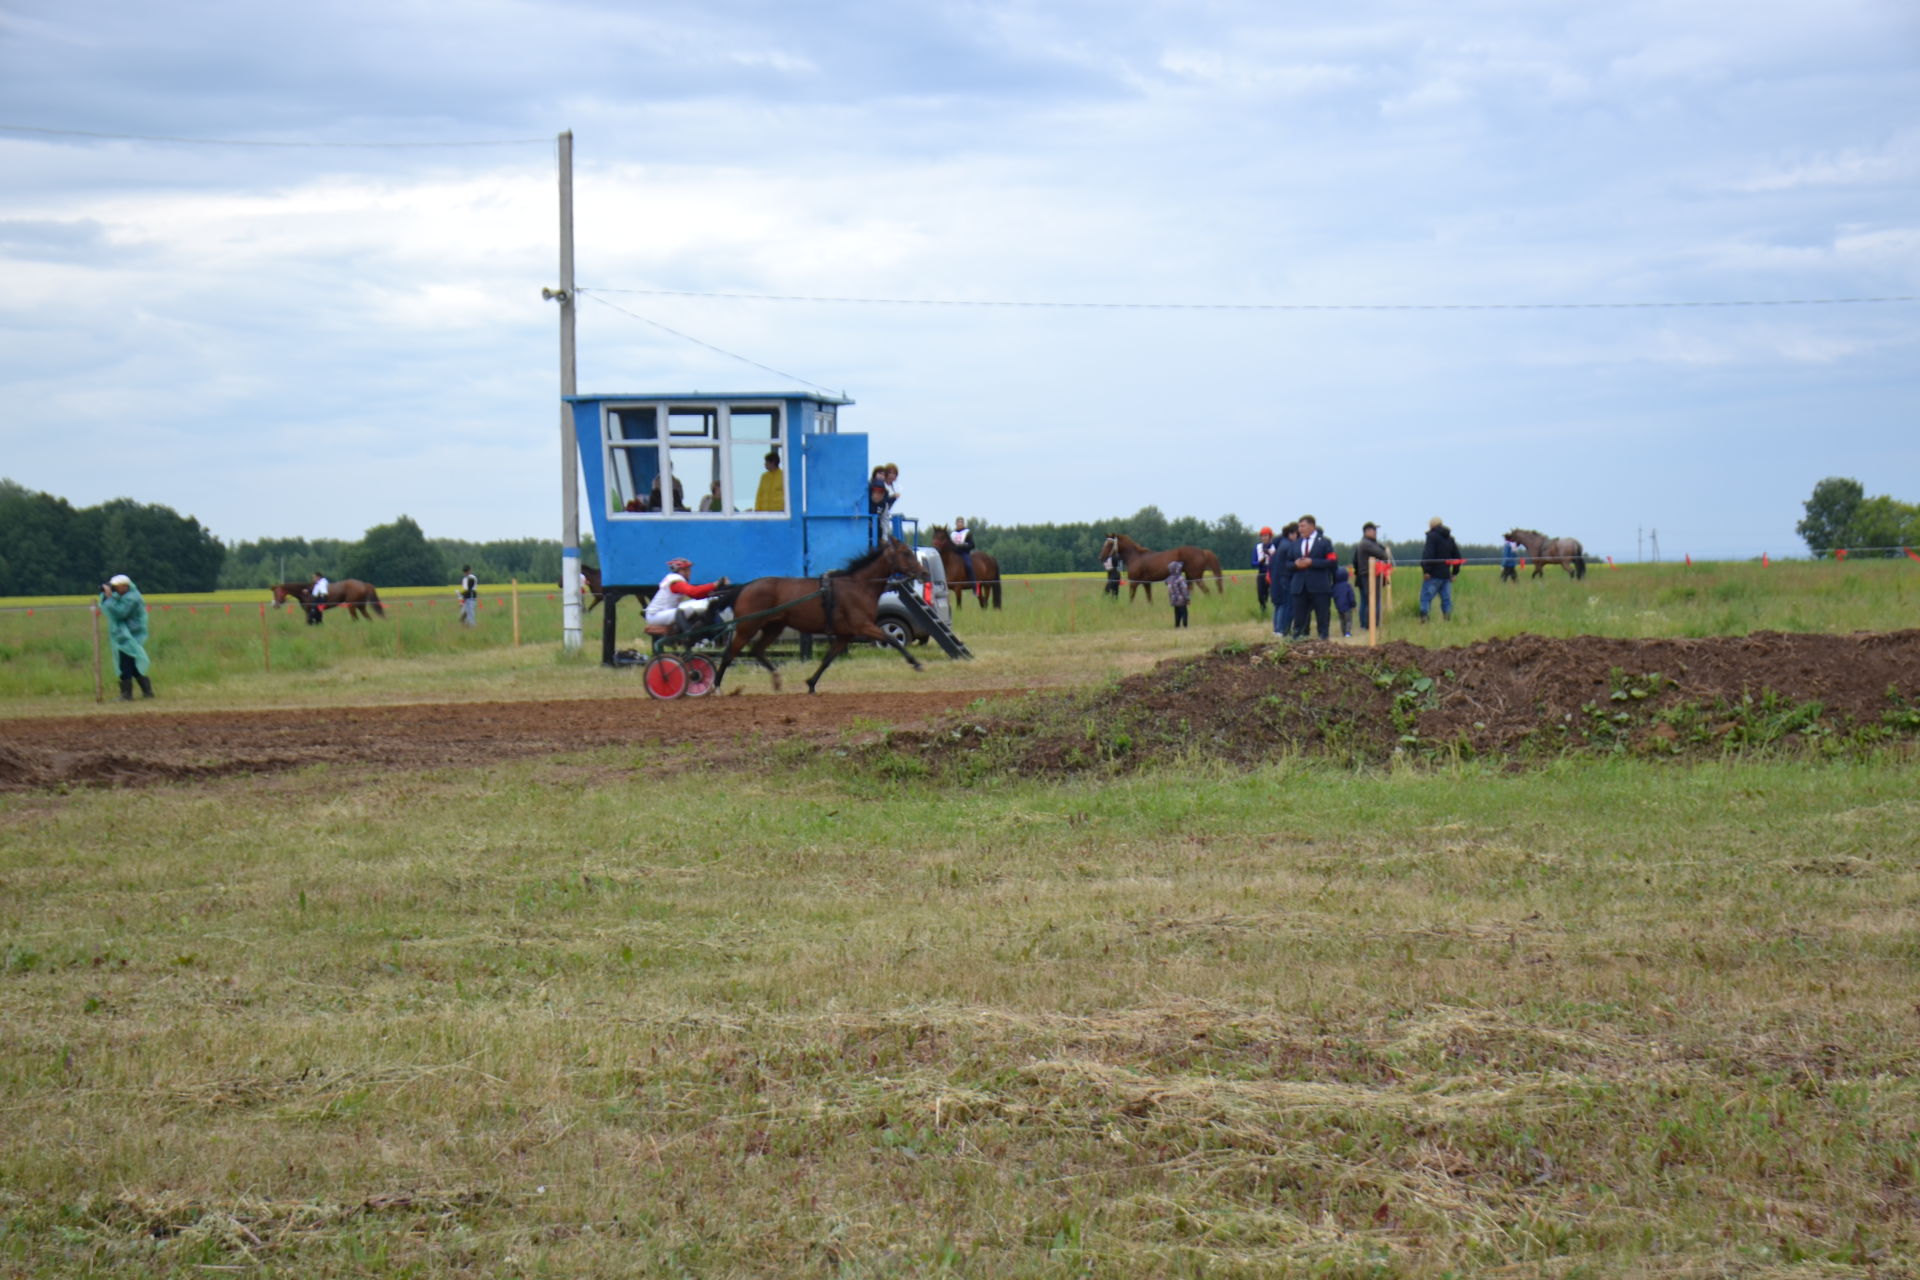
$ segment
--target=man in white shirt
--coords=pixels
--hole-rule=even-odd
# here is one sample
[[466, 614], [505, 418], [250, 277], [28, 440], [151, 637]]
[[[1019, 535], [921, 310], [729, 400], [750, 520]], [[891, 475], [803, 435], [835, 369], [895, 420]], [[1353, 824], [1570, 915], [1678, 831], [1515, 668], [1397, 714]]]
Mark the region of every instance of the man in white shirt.
[[727, 583], [725, 578], [705, 584], [692, 584], [686, 576], [693, 566], [691, 560], [676, 557], [668, 561], [668, 572], [661, 580], [647, 604], [644, 617], [649, 627], [660, 626], [680, 631], [684, 606], [706, 598]]

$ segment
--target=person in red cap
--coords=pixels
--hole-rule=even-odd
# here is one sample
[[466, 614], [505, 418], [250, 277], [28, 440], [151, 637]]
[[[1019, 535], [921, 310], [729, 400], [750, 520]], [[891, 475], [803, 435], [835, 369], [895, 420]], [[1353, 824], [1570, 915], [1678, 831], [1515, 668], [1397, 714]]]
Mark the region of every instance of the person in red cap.
[[1274, 533], [1271, 527], [1262, 527], [1259, 531], [1259, 539], [1253, 548], [1251, 564], [1255, 579], [1259, 605], [1263, 617], [1267, 614], [1270, 590], [1269, 567], [1274, 548]]
[[687, 576], [693, 566], [691, 560], [676, 557], [667, 562], [668, 573], [663, 577], [646, 607], [645, 620], [648, 625], [674, 626], [680, 622], [680, 607], [688, 601], [705, 599], [728, 582], [724, 578], [705, 584], [692, 584]]

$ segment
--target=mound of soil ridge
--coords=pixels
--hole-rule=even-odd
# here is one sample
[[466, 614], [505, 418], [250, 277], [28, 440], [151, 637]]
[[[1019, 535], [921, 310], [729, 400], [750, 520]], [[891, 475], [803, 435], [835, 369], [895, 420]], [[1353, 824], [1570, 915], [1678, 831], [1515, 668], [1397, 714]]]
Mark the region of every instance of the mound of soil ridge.
[[997, 754], [1023, 772], [1058, 773], [1129, 765], [1184, 752], [1250, 765], [1292, 748], [1378, 759], [1405, 750], [1462, 750], [1478, 755], [1515, 755], [1593, 748], [1667, 755], [1765, 745], [1792, 746], [1837, 735], [1920, 736], [1920, 630], [1838, 636], [1762, 632], [1740, 637], [1648, 640], [1521, 635], [1452, 648], [1426, 648], [1398, 642], [1372, 648], [1316, 643], [1243, 649], [1228, 645], [1201, 657], [1174, 659], [1095, 695], [1068, 714], [1050, 716], [1039, 706], [998, 720], [951, 719], [928, 733], [892, 735], [888, 747], [923, 756], [937, 771], [957, 763], [990, 739], [1001, 737]]

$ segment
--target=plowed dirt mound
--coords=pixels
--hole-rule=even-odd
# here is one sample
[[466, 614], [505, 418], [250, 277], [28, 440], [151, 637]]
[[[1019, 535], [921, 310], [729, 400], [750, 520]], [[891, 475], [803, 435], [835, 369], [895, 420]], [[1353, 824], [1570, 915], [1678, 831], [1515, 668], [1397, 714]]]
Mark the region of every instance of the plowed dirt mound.
[[1382, 759], [1397, 751], [1453, 750], [1480, 755], [1527, 755], [1597, 749], [1664, 754], [1842, 741], [1867, 743], [1920, 736], [1920, 630], [1843, 636], [1758, 633], [1743, 637], [1655, 640], [1519, 636], [1436, 650], [1398, 643], [1369, 649], [1321, 644], [1220, 649], [1198, 658], [1170, 660], [1151, 672], [1060, 707], [1036, 702], [1000, 719], [950, 719], [924, 733], [895, 733], [883, 750], [920, 756], [934, 772], [999, 768], [1041, 773], [1120, 768], [1184, 752], [1249, 764], [1289, 749], [1315, 749], [1360, 759]]

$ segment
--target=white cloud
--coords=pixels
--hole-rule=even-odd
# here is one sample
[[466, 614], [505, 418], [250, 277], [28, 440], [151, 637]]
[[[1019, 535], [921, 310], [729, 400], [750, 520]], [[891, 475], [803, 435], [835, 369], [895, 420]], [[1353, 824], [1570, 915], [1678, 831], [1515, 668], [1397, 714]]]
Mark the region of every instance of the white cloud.
[[1811, 189], [1893, 184], [1913, 185], [1920, 180], [1920, 140], [1910, 134], [1889, 147], [1850, 148], [1837, 152], [1766, 163], [1761, 169], [1729, 183], [1728, 188], [1736, 192], [1767, 193]]
[[[331, 15], [255, 10], [230, 39], [149, 47], [150, 12], [97, 26], [93, 57], [61, 81], [0, 77], [0, 118], [122, 115], [123, 131], [221, 134], [221, 127], [331, 137], [512, 136], [576, 129], [579, 278], [585, 286], [932, 298], [1355, 303], [1675, 300], [1910, 292], [1920, 274], [1920, 233], [1912, 224], [1914, 69], [1888, 54], [1904, 26], [1884, 8], [1502, 5], [1311, 15], [1246, 3], [1122, 8], [1036, 0], [872, 12], [737, 5], [476, 5], [433, 20], [462, 30], [430, 67], [333, 39]], [[434, 532], [480, 537], [553, 528], [554, 312], [536, 295], [555, 280], [555, 189], [544, 149], [400, 153], [268, 152], [0, 140], [0, 260], [0, 441], [15, 479], [91, 501], [93, 460], [25, 425], [52, 419], [79, 433], [135, 420], [143, 495], [195, 510], [227, 535], [346, 534], [409, 509]], [[846, 423], [908, 467], [914, 504], [1006, 520], [1095, 518], [1153, 502], [1172, 512], [1263, 514], [1323, 491], [1373, 513], [1498, 510], [1516, 485], [1600, 538], [1646, 492], [1644, 475], [1584, 448], [1515, 449], [1516, 439], [1642, 439], [1681, 422], [1704, 437], [1767, 439], [1801, 403], [1828, 405], [1861, 448], [1891, 457], [1914, 402], [1912, 315], [1889, 307], [1779, 312], [1261, 313], [900, 308], [607, 295], [604, 300], [775, 368], [855, 394]], [[581, 384], [595, 390], [766, 387], [774, 376], [591, 304], [581, 312]], [[1289, 464], [1283, 427], [1388, 458], [1356, 495]], [[382, 460], [364, 492], [303, 504], [286, 483], [346, 448]], [[37, 13], [10, 27], [0, 73], [56, 52]], [[1700, 505], [1707, 457], [1677, 446], [1664, 471]], [[221, 456], [220, 468], [188, 468], [168, 452]], [[261, 41], [287, 51], [263, 72]]]

